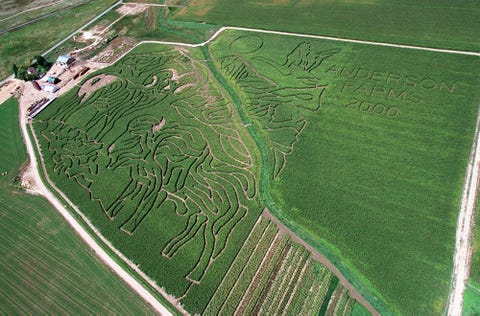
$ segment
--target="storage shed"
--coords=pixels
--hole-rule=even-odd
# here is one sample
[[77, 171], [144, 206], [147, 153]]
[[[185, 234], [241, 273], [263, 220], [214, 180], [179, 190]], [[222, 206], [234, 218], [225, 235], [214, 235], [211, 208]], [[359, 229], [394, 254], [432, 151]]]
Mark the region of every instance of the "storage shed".
[[57, 58], [56, 62], [58, 65], [65, 66], [71, 64], [74, 60], [74, 58], [72, 56], [68, 55], [61, 55]]

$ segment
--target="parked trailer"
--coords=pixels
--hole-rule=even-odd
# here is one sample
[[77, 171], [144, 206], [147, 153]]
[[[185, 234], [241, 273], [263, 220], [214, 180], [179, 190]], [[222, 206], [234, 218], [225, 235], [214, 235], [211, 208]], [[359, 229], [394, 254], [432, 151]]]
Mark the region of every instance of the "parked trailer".
[[34, 104], [27, 109], [27, 116], [29, 119], [33, 119], [43, 110], [57, 98], [55, 97], [54, 97], [47, 99], [45, 98], [43, 99], [39, 102], [35, 104]]
[[37, 81], [32, 81], [32, 83], [33, 87], [37, 90], [41, 90], [41, 88]]
[[73, 79], [77, 79], [79, 77], [83, 75], [89, 70], [91, 69], [88, 67], [82, 67], [75, 75], [74, 73]]

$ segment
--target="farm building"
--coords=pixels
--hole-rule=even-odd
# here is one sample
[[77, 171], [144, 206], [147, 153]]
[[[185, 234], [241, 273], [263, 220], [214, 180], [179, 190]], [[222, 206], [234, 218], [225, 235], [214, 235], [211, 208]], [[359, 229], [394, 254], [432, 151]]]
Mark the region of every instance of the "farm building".
[[32, 81], [32, 83], [33, 87], [37, 90], [41, 90], [41, 88], [37, 81]]
[[37, 69], [33, 67], [29, 67], [27, 70], [28, 75], [29, 74], [32, 74], [36, 76], [38, 76], [39, 73], [38, 73]]
[[60, 89], [55, 85], [51, 84], [41, 85], [42, 90], [43, 90], [50, 93], [54, 93]]
[[53, 76], [49, 76], [46, 81], [49, 83], [55, 84], [56, 82], [57, 84], [58, 78]]
[[71, 64], [74, 60], [75, 59], [71, 56], [67, 55], [61, 55], [57, 58], [56, 62], [58, 65], [65, 66]]

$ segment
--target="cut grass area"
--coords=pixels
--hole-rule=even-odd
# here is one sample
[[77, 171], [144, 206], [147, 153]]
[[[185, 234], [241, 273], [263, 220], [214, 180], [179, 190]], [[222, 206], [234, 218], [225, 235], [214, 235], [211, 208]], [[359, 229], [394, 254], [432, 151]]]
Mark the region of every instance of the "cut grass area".
[[480, 51], [480, 39], [478, 31], [480, 27], [480, 2], [468, 0], [461, 1], [436, 0], [427, 0], [417, 1], [413, 0], [341, 1], [322, 0], [316, 1], [300, 1], [296, 0], [278, 1], [265, 0], [247, 1], [228, 0], [220, 1], [191, 0], [188, 4], [188, 8], [178, 11], [175, 19], [186, 21], [206, 22], [219, 25], [253, 27], [262, 29], [287, 31], [367, 40], [391, 42], [405, 44], [477, 51]]
[[[12, 63], [22, 64], [37, 54], [40, 54], [48, 49], [72, 32], [90, 20], [109, 6], [116, 2], [111, 0], [99, 0], [90, 2], [86, 4], [75, 8], [71, 10], [63, 11], [35, 23], [14, 31], [0, 35], [0, 41], [1, 45], [0, 54], [0, 78], [4, 78], [12, 73]], [[57, 51], [62, 51], [61, 46]]]
[[0, 169], [9, 173], [0, 177], [0, 214], [1, 218], [0, 249], [0, 313], [5, 314], [154, 314], [153, 310], [97, 258], [46, 200], [14, 190], [10, 183], [27, 157], [18, 126], [18, 107], [16, 99], [10, 99], [0, 106], [0, 143], [3, 149], [0, 158]]
[[352, 316], [371, 316], [371, 313], [362, 305], [358, 303], [355, 303], [353, 306], [351, 313]]
[[24, 146], [18, 124], [18, 110], [17, 108], [18, 104], [16, 99], [11, 98], [0, 104], [0, 120], [3, 122], [0, 125], [0, 145], [2, 149], [0, 153], [0, 173], [8, 173], [1, 177], [0, 176], [0, 181], [7, 183], [17, 175], [18, 170], [23, 162], [28, 158]]
[[[381, 313], [399, 312], [406, 314], [441, 313], [446, 303], [450, 282], [457, 216], [465, 172], [472, 142], [480, 95], [479, 78], [473, 75], [480, 67], [478, 58], [360, 45], [234, 32], [226, 32], [210, 46], [218, 68], [234, 87], [249, 118], [262, 140], [257, 143], [266, 151], [271, 185], [263, 189], [263, 199], [290, 228], [330, 258], [361, 291]], [[274, 199], [269, 201], [268, 190]]]

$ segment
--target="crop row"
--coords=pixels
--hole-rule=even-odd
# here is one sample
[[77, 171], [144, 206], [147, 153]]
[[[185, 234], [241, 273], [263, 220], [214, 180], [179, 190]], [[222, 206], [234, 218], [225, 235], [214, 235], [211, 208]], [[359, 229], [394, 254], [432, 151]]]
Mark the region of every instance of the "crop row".
[[290, 315], [304, 314], [313, 315], [323, 310], [337, 314], [348, 315], [356, 301], [350, 297], [347, 289], [340, 285], [332, 273], [326, 267], [311, 260], [309, 252], [302, 246], [292, 242], [287, 235], [278, 234], [274, 224], [262, 218], [257, 222], [248, 239], [241, 249], [205, 310], [203, 314], [223, 314], [244, 315], [257, 314]]
[[271, 221], [264, 235], [258, 242], [255, 250], [244, 268], [237, 281], [232, 288], [230, 293], [219, 312], [222, 314], [231, 315], [234, 313], [257, 271], [272, 244], [274, 239], [278, 232], [278, 230], [274, 224]]
[[300, 314], [301, 310], [307, 303], [306, 303], [313, 285], [315, 274], [313, 265], [306, 274], [305, 277], [305, 281], [300, 284], [300, 289], [296, 293], [292, 303], [289, 308], [285, 312], [285, 314], [298, 315]]
[[308, 258], [308, 253], [304, 247], [295, 244], [294, 247], [295, 250], [290, 260], [288, 260], [288, 265], [284, 267], [276, 277], [271, 287], [270, 288], [265, 300], [260, 309], [260, 313], [275, 313], [277, 308], [281, 305], [282, 300], [283, 300], [286, 293], [290, 284], [298, 274], [303, 268]]
[[243, 306], [239, 306], [235, 314], [251, 314], [260, 298], [261, 293], [262, 293], [270, 280], [270, 276], [275, 274], [275, 271], [278, 267], [279, 262], [286, 254], [289, 250], [291, 246], [290, 238], [284, 234], [278, 243], [274, 248], [274, 250], [270, 257], [267, 257], [260, 268], [252, 282], [250, 287], [250, 291], [246, 291], [243, 301], [244, 300]]
[[304, 304], [300, 306], [300, 310], [299, 314], [306, 315], [316, 315], [320, 308], [322, 301], [321, 299], [323, 298], [329, 285], [332, 274], [324, 265], [320, 266], [314, 263], [313, 269], [313, 274], [312, 279], [311, 286], [305, 293]]
[[258, 219], [258, 220], [249, 236], [242, 247], [220, 285], [212, 297], [203, 314], [216, 314], [222, 307], [231, 289], [242, 272], [251, 255], [253, 254], [258, 242], [265, 232], [270, 222], [262, 217]]
[[281, 306], [276, 310], [283, 315], [287, 315], [291, 313], [288, 312], [295, 307], [297, 301], [301, 300], [299, 297], [301, 290], [308, 279], [310, 272], [314, 269], [310, 262], [307, 261], [304, 266], [302, 270], [298, 272], [297, 276], [293, 277], [291, 282], [284, 296]]
[[354, 299], [352, 299], [348, 293], [348, 290], [344, 290], [343, 293], [342, 297], [338, 300], [336, 305], [337, 305], [334, 310], [334, 314], [337, 315], [349, 315], [353, 307]]
[[340, 315], [349, 315], [355, 301], [353, 298], [351, 298], [346, 288], [340, 285], [335, 289], [335, 290], [331, 298], [326, 311], [325, 315], [329, 316]]

